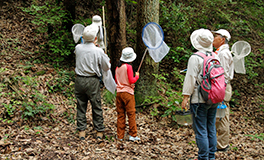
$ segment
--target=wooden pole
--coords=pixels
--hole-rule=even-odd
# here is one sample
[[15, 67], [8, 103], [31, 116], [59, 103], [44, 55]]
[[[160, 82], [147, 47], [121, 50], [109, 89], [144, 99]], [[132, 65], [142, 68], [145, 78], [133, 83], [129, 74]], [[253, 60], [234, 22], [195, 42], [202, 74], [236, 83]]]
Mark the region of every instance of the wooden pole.
[[141, 61], [138, 69], [137, 71], [138, 73], [140, 69], [145, 56], [148, 49], [149, 48], [146, 48]]
[[104, 35], [104, 39], [105, 51], [106, 55], [107, 54], [107, 50], [106, 41], [106, 33], [105, 20], [105, 15], [104, 6], [102, 6], [103, 16], [103, 21]]

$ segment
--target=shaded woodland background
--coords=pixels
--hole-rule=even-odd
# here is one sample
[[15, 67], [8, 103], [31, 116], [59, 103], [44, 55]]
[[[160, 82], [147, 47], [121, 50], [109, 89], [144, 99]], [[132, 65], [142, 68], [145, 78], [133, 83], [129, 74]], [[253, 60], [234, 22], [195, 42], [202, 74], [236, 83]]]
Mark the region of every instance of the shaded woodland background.
[[[106, 25], [109, 41], [114, 32], [115, 24], [124, 24], [110, 17], [120, 13], [110, 12], [109, 8], [125, 7], [125, 40], [108, 50], [108, 54], [111, 59], [119, 59], [121, 47], [128, 46], [134, 47], [140, 60], [143, 53], [138, 48], [138, 36], [141, 32], [138, 22], [138, 4], [152, 3], [151, 0], [144, 1], [120, 0], [116, 1], [78, 0], [74, 1], [62, 0], [37, 1], [9, 0], [2, 0], [0, 4], [0, 39], [1, 43], [0, 94], [0, 158], [5, 159], [181, 159], [196, 158], [198, 150], [195, 143], [194, 133], [190, 127], [179, 126], [175, 120], [174, 111], [179, 109], [182, 97], [181, 92], [184, 74], [178, 72], [186, 67], [189, 56], [195, 51], [190, 42], [189, 37], [193, 30], [200, 28], [206, 28], [213, 30], [224, 28], [230, 31], [232, 37], [230, 45], [241, 39], [251, 43], [252, 51], [245, 59], [247, 75], [236, 74], [232, 82], [233, 92], [230, 120], [231, 120], [230, 151], [223, 153], [216, 153], [217, 159], [264, 159], [263, 130], [263, 116], [264, 106], [263, 93], [264, 81], [262, 77], [264, 65], [263, 61], [264, 23], [263, 19], [264, 9], [263, 1], [250, 0], [236, 1], [223, 0], [219, 1], [200, 0], [192, 1], [159, 1], [159, 23], [164, 30], [165, 41], [171, 48], [169, 54], [157, 65], [158, 71], [147, 70], [155, 81], [154, 89], [156, 93], [152, 95], [135, 90], [139, 95], [144, 93], [144, 97], [137, 106], [137, 117], [138, 131], [142, 141], [137, 143], [128, 142], [120, 143], [115, 140], [116, 126], [116, 117], [114, 96], [106, 90], [102, 89], [103, 106], [106, 129], [104, 143], [97, 143], [95, 139], [90, 106], [87, 113], [88, 122], [87, 136], [85, 141], [79, 141], [75, 129], [75, 111], [76, 101], [74, 96], [75, 64], [75, 58], [73, 53], [75, 45], [70, 30], [73, 24], [80, 23], [86, 26], [90, 24], [92, 16], [96, 14], [102, 16], [102, 8], [104, 4], [106, 11]], [[121, 37], [117, 31], [115, 40]], [[148, 84], [141, 80], [142, 84], [136, 84], [139, 86]], [[144, 68], [140, 75], [146, 74]], [[137, 62], [132, 66], [137, 69]], [[148, 65], [148, 59], [144, 65]]]

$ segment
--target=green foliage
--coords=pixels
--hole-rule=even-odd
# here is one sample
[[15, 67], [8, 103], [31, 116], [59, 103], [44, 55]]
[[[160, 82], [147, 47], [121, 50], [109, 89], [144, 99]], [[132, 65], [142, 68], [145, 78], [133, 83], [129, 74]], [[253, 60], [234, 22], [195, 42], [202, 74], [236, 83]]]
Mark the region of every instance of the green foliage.
[[63, 94], [68, 97], [72, 97], [74, 92], [74, 87], [73, 82], [75, 82], [75, 73], [76, 72], [72, 71], [62, 70], [64, 71], [59, 71], [57, 76], [54, 76], [53, 79], [50, 80], [46, 83], [48, 88], [51, 93], [59, 92]]
[[105, 89], [102, 94], [102, 97], [105, 104], [108, 104], [113, 106], [115, 103], [116, 94], [117, 93], [113, 94], [109, 91], [106, 89]]
[[[7, 104], [3, 103], [1, 104], [5, 107], [6, 111], [10, 116], [15, 114], [18, 113], [25, 119], [32, 118], [37, 118], [43, 116], [47, 116], [51, 113], [54, 108], [54, 106], [46, 101], [46, 96], [39, 92], [38, 88], [38, 83], [34, 78], [27, 76], [23, 77], [19, 76], [11, 77], [9, 83], [13, 82], [11, 83], [13, 84], [9, 84], [14, 91], [12, 92], [8, 92], [8, 93], [11, 98], [9, 103]], [[16, 86], [20, 86], [20, 89], [16, 89], [15, 85]]]
[[44, 5], [40, 4], [40, 2], [35, 0], [31, 5], [31, 6], [25, 8], [21, 7], [23, 11], [32, 15], [36, 18], [30, 22], [34, 24], [39, 26], [37, 32], [43, 34], [43, 33], [47, 33], [45, 39], [46, 37], [47, 42], [43, 46], [42, 44], [43, 49], [47, 49], [48, 52], [54, 56], [48, 56], [47, 55], [46, 60], [55, 61], [57, 65], [64, 60], [64, 58], [71, 54], [71, 51], [74, 50], [74, 42], [73, 42], [71, 33], [67, 30], [65, 24], [70, 21], [69, 17], [68, 16], [69, 14], [64, 9], [62, 4], [58, 4], [51, 0], [47, 1], [46, 0]]
[[258, 134], [252, 135], [245, 135], [248, 136], [252, 137], [252, 140], [255, 140], [255, 138], [259, 139], [263, 141], [264, 141], [264, 133], [260, 133], [258, 136]]
[[[160, 25], [161, 25], [164, 32], [165, 40], [171, 48], [169, 54], [165, 57], [168, 58], [172, 58], [175, 62], [179, 63], [181, 60], [186, 61], [191, 53], [192, 52], [188, 49], [190, 45], [188, 33], [192, 32], [192, 26], [191, 26], [189, 17], [192, 15], [188, 14], [193, 11], [193, 7], [180, 3], [177, 4], [169, 1], [160, 1]], [[165, 39], [168, 37], [170, 37], [170, 39]]]
[[[143, 103], [146, 104], [156, 103], [160, 104], [161, 107], [157, 108], [154, 107], [151, 112], [150, 114], [153, 116], [171, 117], [174, 122], [176, 120], [174, 114], [176, 110], [180, 110], [181, 109], [180, 104], [182, 101], [182, 97], [181, 92], [178, 91], [174, 89], [175, 85], [171, 83], [170, 82], [167, 77], [168, 77], [168, 74], [166, 73], [162, 73], [160, 74], [153, 74], [156, 79], [157, 77], [158, 83], [158, 87], [159, 95], [157, 96], [151, 96], [147, 97]], [[176, 80], [176, 81], [182, 83], [183, 79], [182, 75], [177, 75], [181, 78], [177, 79]], [[174, 72], [175, 73], [179, 73], [175, 67]]]
[[137, 4], [137, 2], [132, 0], [125, 0], [127, 4], [128, 3]]

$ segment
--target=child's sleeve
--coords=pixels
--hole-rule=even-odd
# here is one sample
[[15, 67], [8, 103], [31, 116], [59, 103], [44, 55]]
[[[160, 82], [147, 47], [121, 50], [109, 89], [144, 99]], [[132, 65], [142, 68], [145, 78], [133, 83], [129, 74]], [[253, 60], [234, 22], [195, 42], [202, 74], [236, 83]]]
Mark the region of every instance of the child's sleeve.
[[136, 82], [139, 78], [139, 77], [137, 74], [134, 78], [133, 75], [133, 71], [132, 66], [127, 64], [127, 71], [129, 83], [132, 84], [136, 83]]

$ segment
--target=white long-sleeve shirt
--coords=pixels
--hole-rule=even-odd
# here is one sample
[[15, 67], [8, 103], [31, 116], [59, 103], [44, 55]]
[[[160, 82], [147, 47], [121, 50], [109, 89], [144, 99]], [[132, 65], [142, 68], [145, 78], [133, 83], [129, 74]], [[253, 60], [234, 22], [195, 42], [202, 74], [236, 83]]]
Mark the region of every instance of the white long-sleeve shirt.
[[97, 75], [99, 78], [102, 74], [101, 73], [101, 70], [107, 72], [110, 68], [111, 66], [109, 57], [107, 56], [101, 48], [97, 47], [92, 43], [87, 43], [83, 44], [79, 44], [75, 47], [76, 61], [76, 66], [75, 71], [77, 75], [84, 76], [93, 76]]
[[230, 50], [229, 49], [229, 45], [227, 44], [223, 44], [223, 45], [219, 47], [216, 51], [218, 57], [222, 67], [224, 68], [225, 74], [224, 72], [225, 82], [228, 83], [233, 79], [234, 73], [234, 67], [233, 58]]

